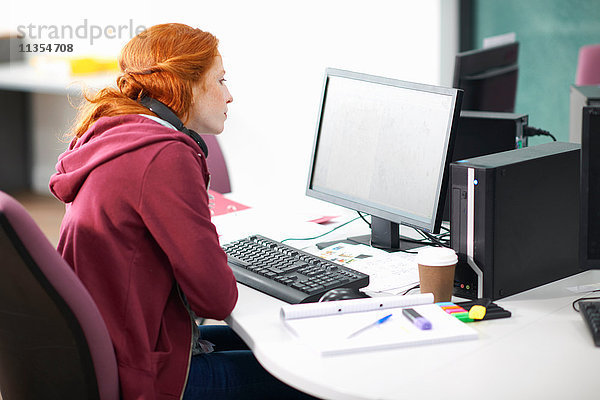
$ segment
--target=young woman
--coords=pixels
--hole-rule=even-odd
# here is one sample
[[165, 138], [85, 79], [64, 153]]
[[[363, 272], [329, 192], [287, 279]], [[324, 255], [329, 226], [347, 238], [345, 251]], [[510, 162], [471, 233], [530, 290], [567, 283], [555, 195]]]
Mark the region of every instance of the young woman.
[[236, 283], [210, 218], [207, 190], [209, 182], [205, 145], [196, 133], [218, 134], [223, 131], [228, 105], [233, 99], [227, 88], [217, 39], [209, 33], [180, 24], [165, 24], [152, 27], [134, 38], [122, 49], [119, 62], [122, 73], [117, 80], [117, 88], [105, 88], [89, 99], [81, 110], [69, 149], [59, 157], [56, 174], [50, 180], [51, 191], [66, 205], [58, 249], [87, 287], [98, 306], [108, 327], [117, 355], [122, 399], [269, 399], [309, 398], [277, 380], [262, 369], [244, 343], [226, 326], [196, 327], [195, 316], [222, 320], [233, 310], [237, 299]]

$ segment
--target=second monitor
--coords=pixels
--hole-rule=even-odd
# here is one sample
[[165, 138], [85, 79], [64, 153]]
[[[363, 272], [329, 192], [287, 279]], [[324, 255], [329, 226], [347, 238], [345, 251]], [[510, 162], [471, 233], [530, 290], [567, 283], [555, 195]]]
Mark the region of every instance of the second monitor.
[[455, 65], [453, 86], [465, 90], [462, 107], [465, 110], [470, 110], [504, 112], [514, 112], [517, 89], [518, 75], [518, 65], [519, 43], [515, 42], [508, 44], [458, 53], [455, 58]]
[[327, 69], [324, 83], [308, 180], [307, 195], [371, 215], [371, 236], [357, 239], [377, 247], [391, 249], [400, 249], [399, 224], [404, 224], [435, 233], [439, 231], [448, 178], [448, 172], [454, 137], [455, 126], [460, 110], [462, 90], [421, 84], [335, 69]]

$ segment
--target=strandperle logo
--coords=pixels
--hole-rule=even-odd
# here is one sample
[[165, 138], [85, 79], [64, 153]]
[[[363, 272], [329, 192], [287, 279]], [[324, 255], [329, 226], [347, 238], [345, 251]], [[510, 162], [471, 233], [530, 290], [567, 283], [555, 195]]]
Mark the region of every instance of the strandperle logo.
[[35, 24], [21, 25], [17, 26], [17, 32], [20, 37], [32, 40], [63, 40], [84, 39], [88, 40], [90, 45], [93, 45], [96, 40], [103, 39], [117, 39], [128, 38], [130, 39], [144, 31], [146, 27], [142, 25], [134, 25], [132, 18], [127, 24], [115, 25], [106, 25], [102, 26], [88, 23], [88, 19], [84, 19], [82, 24], [74, 25], [39, 25]]

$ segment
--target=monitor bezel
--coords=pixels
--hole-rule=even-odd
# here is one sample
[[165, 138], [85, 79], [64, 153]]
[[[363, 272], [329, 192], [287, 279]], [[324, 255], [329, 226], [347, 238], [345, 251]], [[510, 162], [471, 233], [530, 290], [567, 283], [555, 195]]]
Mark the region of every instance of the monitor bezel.
[[[333, 68], [326, 68], [321, 94], [321, 100], [319, 105], [317, 122], [310, 161], [310, 165], [305, 195], [321, 200], [360, 212], [395, 223], [409, 226], [436, 234], [440, 231], [445, 195], [448, 186], [449, 168], [455, 136], [457, 122], [460, 112], [462, 90], [458, 89], [405, 81]], [[323, 113], [327, 98], [327, 90], [330, 77], [338, 77], [403, 88], [411, 90], [418, 90], [452, 97], [452, 107], [449, 114], [449, 121], [445, 134], [444, 145], [446, 149], [442, 162], [443, 168], [440, 172], [437, 184], [433, 216], [428, 219], [416, 219], [407, 212], [398, 208], [391, 212], [346, 198], [317, 190], [313, 186], [315, 164], [318, 151], [319, 141], [323, 119]]]

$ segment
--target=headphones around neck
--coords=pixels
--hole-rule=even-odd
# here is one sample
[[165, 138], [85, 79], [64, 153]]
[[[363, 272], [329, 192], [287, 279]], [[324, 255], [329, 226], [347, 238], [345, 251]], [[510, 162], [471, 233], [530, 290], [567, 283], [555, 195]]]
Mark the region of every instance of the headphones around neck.
[[182, 122], [172, 110], [163, 103], [155, 99], [148, 96], [143, 96], [140, 100], [141, 105], [147, 108], [154, 113], [160, 118], [170, 123], [179, 131], [191, 137], [199, 146], [204, 154], [205, 157], [208, 157], [208, 148], [205, 142], [198, 133], [190, 129], [186, 128]]

